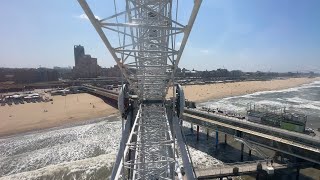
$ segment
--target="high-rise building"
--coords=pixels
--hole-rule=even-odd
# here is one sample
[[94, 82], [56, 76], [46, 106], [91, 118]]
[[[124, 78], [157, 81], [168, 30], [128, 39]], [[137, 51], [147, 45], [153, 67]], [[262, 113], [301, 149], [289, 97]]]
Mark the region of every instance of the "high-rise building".
[[91, 55], [86, 55], [84, 49], [84, 47], [80, 45], [75, 45], [74, 47], [75, 65], [73, 69], [73, 73], [75, 78], [93, 78], [98, 76], [100, 71], [100, 66], [98, 66], [97, 62], [97, 58], [92, 58]]
[[79, 62], [79, 59], [85, 55], [84, 47], [80, 45], [75, 45], [74, 48], [74, 54], [75, 62], [75, 66], [77, 66]]

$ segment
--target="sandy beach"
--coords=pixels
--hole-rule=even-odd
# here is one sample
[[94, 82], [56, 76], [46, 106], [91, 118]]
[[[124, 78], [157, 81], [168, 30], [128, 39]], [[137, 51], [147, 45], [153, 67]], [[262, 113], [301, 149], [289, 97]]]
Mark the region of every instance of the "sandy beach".
[[[89, 94], [84, 93], [82, 94], [73, 94], [65, 96], [53, 96], [53, 103], [49, 102], [33, 103], [28, 103], [9, 106], [10, 105], [0, 106], [0, 136], [4, 136], [33, 130], [49, 128], [71, 123], [100, 117], [104, 117], [113, 114], [118, 113], [118, 110], [107, 104], [101, 99]], [[220, 98], [247, 94], [261, 91], [276, 90], [289, 88], [312, 82], [320, 79], [320, 78], [290, 78], [292, 79], [265, 81], [252, 81], [229, 83], [225, 83], [201, 85], [192, 85], [184, 86], [185, 97], [189, 100], [199, 102]]]
[[186, 99], [193, 101], [200, 102], [204, 102], [209, 100], [216, 99], [233, 96], [243, 95], [261, 91], [279, 90], [298, 86], [304, 84], [310, 83], [315, 81], [320, 80], [320, 78], [291, 78], [289, 79], [278, 80], [264, 81], [249, 81], [229, 83], [208, 84], [206, 85], [191, 85], [183, 86]]
[[58, 126], [72, 122], [76, 122], [99, 117], [102, 117], [113, 114], [118, 113], [118, 110], [111, 106], [107, 104], [101, 99], [89, 94], [84, 93], [80, 94], [72, 94], [65, 96], [53, 96], [53, 102], [28, 103], [9, 106], [10, 105], [0, 106], [0, 136], [10, 135], [18, 133], [26, 132], [32, 130], [43, 129]]

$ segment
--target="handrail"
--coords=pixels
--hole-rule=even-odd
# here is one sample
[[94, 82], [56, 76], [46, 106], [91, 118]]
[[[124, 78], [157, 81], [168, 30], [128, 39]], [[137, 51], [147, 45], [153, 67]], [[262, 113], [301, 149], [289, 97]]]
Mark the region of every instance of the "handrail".
[[[224, 164], [209, 168], [194, 168], [198, 171], [207, 171], [215, 169], [220, 169], [220, 172], [216, 174], [222, 173], [221, 172], [221, 169], [231, 169], [228, 171], [232, 172], [233, 170], [233, 168], [237, 167], [240, 169], [245, 169], [250, 167], [253, 165], [257, 165], [260, 163], [266, 163], [269, 161], [265, 160], [257, 160], [253, 161], [246, 161], [242, 162], [228, 163], [224, 163]], [[287, 167], [291, 166], [300, 165], [299, 163], [281, 164], [278, 163], [273, 165], [269, 164], [269, 166], [267, 163], [267, 167]], [[253, 166], [255, 167], [250, 169], [255, 170], [257, 169], [257, 166]]]
[[[293, 136], [297, 138], [306, 139], [306, 140], [315, 141], [315, 143], [320, 143], [320, 141], [317, 139], [313, 137], [310, 137], [306, 135], [302, 134], [296, 134], [298, 133], [287, 131], [289, 132], [282, 132], [285, 130], [282, 130], [282, 129], [269, 126], [266, 127], [272, 132], [283, 133], [281, 134], [287, 133], [288, 136]], [[224, 119], [225, 120], [229, 120], [236, 123], [240, 123], [245, 122], [244, 126], [245, 125], [253, 125], [257, 128], [265, 130], [267, 130], [265, 126], [259, 124], [244, 120], [238, 120], [240, 119], [224, 116], [216, 113], [212, 114], [213, 113], [209, 114], [213, 118], [218, 118], [220, 117]], [[293, 143], [298, 143], [306, 147], [315, 148], [315, 149], [319, 149], [320, 148], [300, 141], [295, 141], [291, 139], [281, 137], [278, 135], [276, 135], [272, 134], [272, 135], [285, 140], [290, 141]], [[189, 114], [188, 111], [191, 112], [191, 116], [192, 114], [192, 112], [198, 113], [205, 114], [205, 112], [199, 110], [195, 110], [185, 109], [185, 112], [183, 113]], [[231, 124], [229, 123], [224, 121], [224, 123]], [[242, 128], [246, 128], [248, 127], [244, 127]], [[206, 118], [209, 119], [211, 118]]]
[[192, 169], [195, 176], [196, 177], [197, 177], [194, 166], [193, 167], [193, 162], [191, 157], [188, 145], [187, 146], [185, 135], [181, 127], [180, 128], [182, 134], [183, 140], [186, 145], [187, 153], [188, 153], [189, 159], [193, 168]]

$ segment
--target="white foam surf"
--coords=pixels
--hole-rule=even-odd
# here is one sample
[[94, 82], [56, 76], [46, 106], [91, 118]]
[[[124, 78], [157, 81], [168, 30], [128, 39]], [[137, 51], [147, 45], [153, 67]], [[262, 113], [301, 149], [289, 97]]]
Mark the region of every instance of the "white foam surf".
[[0, 178], [0, 180], [13, 180], [48, 179], [62, 179], [66, 180], [91, 179], [107, 179], [110, 175], [112, 164], [115, 160], [115, 154], [108, 154], [106, 155], [102, 155], [95, 157], [70, 162], [66, 162], [55, 165], [51, 165], [38, 169], [30, 171], [23, 172], [7, 176]]
[[118, 121], [114, 122], [103, 121], [96, 123], [66, 128], [20, 136], [13, 137], [1, 140], [0, 145], [0, 176], [6, 176], [23, 172], [36, 170], [50, 165], [54, 165], [66, 162], [76, 161], [101, 155], [102, 154], [109, 154], [116, 153], [118, 147], [121, 134], [121, 122]]
[[[121, 133], [121, 121], [110, 122], [106, 121], [99, 122], [71, 127], [38, 132], [6, 138], [0, 139], [0, 180], [45, 179], [65, 179], [69, 180], [80, 179], [105, 179], [110, 175], [120, 141]], [[214, 165], [221, 164], [221, 162], [209, 155], [196, 149], [190, 147], [191, 156], [196, 167], [210, 167]]]
[[[253, 93], [244, 95], [236, 96], [229, 97], [217, 100], [210, 101], [198, 104], [199, 107], [219, 108], [223, 110], [230, 110], [240, 112], [245, 112], [246, 108], [249, 103], [254, 103], [260, 105], [265, 105], [283, 107], [287, 107], [290, 109], [310, 109], [319, 110], [320, 106], [320, 101], [314, 101], [308, 100], [297, 96], [288, 98], [282, 98], [286, 95], [291, 94], [295, 92], [299, 95], [300, 92], [310, 88], [320, 88], [320, 81], [316, 81], [311, 83], [302, 85], [297, 87], [290, 88], [281, 90], [263, 91]], [[268, 95], [276, 94], [276, 97], [272, 98], [265, 98]], [[297, 104], [290, 104], [295, 103]]]

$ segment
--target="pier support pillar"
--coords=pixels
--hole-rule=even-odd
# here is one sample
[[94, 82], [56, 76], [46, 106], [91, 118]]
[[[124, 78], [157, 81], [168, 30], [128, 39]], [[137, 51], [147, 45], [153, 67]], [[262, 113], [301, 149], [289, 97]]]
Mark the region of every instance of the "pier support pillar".
[[199, 141], [199, 125], [197, 125], [197, 141]]
[[209, 129], [207, 127], [207, 141], [209, 138]]
[[249, 156], [251, 156], [252, 152], [250, 148], [249, 150], [249, 154], [248, 152]]
[[297, 167], [296, 178], [296, 180], [299, 180], [300, 173], [300, 169], [301, 168]]
[[218, 137], [219, 133], [218, 135], [218, 130], [216, 130], [216, 135], [215, 140], [216, 138], [215, 144], [216, 150], [218, 148], [219, 140], [219, 135]]
[[258, 177], [260, 177], [260, 173], [258, 171], [256, 175], [256, 180], [257, 180], [261, 179]]
[[284, 154], [282, 152], [280, 155], [280, 161], [283, 162], [284, 162], [284, 157], [283, 159]]
[[225, 134], [224, 141], [225, 144], [227, 144], [227, 134]]
[[191, 128], [190, 129], [192, 134], [193, 132], [193, 123], [191, 123]]
[[240, 160], [242, 163], [243, 159], [243, 155], [244, 149], [244, 145], [245, 144], [241, 143], [241, 155]]

